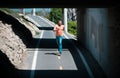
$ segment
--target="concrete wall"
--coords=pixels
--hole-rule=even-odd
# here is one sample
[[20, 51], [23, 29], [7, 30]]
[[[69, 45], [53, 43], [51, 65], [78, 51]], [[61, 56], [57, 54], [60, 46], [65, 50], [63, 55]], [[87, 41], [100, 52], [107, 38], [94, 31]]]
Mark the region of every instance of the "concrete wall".
[[119, 78], [117, 76], [119, 76], [119, 77], [120, 78], [120, 74], [119, 75], [120, 71], [120, 9], [118, 8], [109, 8], [108, 11], [108, 18], [109, 22], [108, 20], [109, 24], [108, 28], [109, 30], [108, 29], [109, 33], [109, 40], [108, 38], [109, 44], [108, 42], [109, 48], [108, 46], [109, 50], [109, 59], [110, 71], [112, 71], [108, 73], [110, 74], [112, 78]]
[[78, 27], [78, 33], [77, 37], [80, 42], [90, 51], [93, 56], [97, 61], [99, 64], [103, 69], [109, 78], [112, 78], [116, 76], [118, 71], [118, 68], [120, 63], [118, 63], [119, 61], [118, 57], [120, 57], [119, 55], [120, 53], [118, 49], [120, 48], [118, 45], [120, 44], [120, 37], [118, 37], [120, 33], [120, 21], [116, 20], [116, 18], [120, 18], [116, 15], [119, 14], [120, 14], [119, 12], [118, 14], [118, 9], [112, 8], [81, 8], [83, 9], [78, 9], [77, 13]]

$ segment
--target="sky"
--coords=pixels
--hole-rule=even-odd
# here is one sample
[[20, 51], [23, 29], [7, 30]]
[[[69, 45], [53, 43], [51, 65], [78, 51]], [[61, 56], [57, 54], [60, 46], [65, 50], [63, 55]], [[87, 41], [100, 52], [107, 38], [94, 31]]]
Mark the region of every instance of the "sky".
[[[50, 12], [50, 8], [36, 8], [35, 7], [36, 11], [40, 11], [44, 9], [45, 11]], [[31, 12], [33, 8], [25, 8], [25, 12]], [[17, 9], [18, 8], [13, 9], [15, 8], [12, 9], [17, 11], [19, 8]]]
[[[42, 11], [40, 10], [45, 9], [45, 11], [49, 12], [50, 10], [50, 8], [35, 8], [37, 12], [38, 11]], [[27, 12], [31, 12], [32, 10], [32, 8], [28, 8], [24, 10]]]

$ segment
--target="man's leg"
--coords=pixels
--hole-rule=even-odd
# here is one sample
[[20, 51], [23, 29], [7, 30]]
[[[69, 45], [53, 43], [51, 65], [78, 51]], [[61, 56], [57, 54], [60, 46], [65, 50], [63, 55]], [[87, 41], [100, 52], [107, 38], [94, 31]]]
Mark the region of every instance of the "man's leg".
[[61, 55], [62, 53], [62, 41], [63, 37], [61, 36], [59, 36], [59, 51]]
[[59, 51], [59, 36], [56, 36], [56, 37], [57, 49], [58, 47], [57, 51]]
[[59, 38], [60, 37], [56, 36], [56, 41], [58, 47], [59, 45]]

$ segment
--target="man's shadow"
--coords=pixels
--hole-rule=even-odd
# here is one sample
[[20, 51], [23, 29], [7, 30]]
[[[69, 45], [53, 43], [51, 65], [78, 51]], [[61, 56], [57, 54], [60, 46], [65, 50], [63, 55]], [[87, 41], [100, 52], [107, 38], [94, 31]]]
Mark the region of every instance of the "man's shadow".
[[45, 55], [54, 55], [58, 56], [60, 54], [56, 53], [45, 53]]

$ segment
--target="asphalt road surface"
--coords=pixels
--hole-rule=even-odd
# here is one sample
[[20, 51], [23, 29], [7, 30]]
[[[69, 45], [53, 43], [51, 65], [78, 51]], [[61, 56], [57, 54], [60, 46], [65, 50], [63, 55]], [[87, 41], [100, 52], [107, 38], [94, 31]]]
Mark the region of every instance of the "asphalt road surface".
[[27, 15], [38, 24], [40, 25], [38, 27], [41, 31], [41, 33], [35, 38], [37, 42], [37, 44], [33, 47], [28, 48], [28, 55], [29, 55], [27, 60], [26, 61], [28, 68], [23, 70], [29, 70], [30, 72], [28, 76], [27, 74], [27, 77], [32, 78], [48, 78], [46, 77], [53, 78], [63, 78], [67, 77], [72, 78], [76, 77], [83, 78], [88, 78], [92, 77], [91, 73], [90, 72], [85, 64], [85, 62], [82, 56], [81, 57], [76, 47], [72, 42], [72, 37], [66, 34], [64, 34], [63, 43], [63, 51], [61, 56], [59, 56], [57, 55], [58, 51], [57, 50], [57, 46], [55, 36], [55, 32], [52, 31], [54, 25], [50, 21], [45, 19], [45, 18], [38, 16]]

